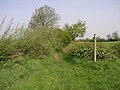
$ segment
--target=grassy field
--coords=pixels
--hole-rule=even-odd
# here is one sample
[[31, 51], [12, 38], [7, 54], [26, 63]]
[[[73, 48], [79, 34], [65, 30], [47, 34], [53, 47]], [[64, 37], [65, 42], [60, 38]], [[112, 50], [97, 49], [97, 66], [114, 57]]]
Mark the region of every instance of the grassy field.
[[45, 57], [47, 58], [40, 59], [20, 58], [15, 60], [9, 61], [6, 62], [8, 63], [2, 63], [1, 61], [0, 74], [0, 90], [120, 90], [120, 59], [118, 60], [113, 60], [97, 61], [97, 63], [95, 63], [91, 60], [76, 60], [76, 62], [68, 62], [64, 60], [63, 59], [61, 63], [57, 63], [54, 59], [53, 57]]

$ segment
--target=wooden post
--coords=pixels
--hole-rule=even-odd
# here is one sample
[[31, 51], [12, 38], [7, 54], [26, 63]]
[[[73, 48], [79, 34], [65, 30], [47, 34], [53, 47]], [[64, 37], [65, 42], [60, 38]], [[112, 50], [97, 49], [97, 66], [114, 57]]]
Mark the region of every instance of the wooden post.
[[96, 62], [96, 35], [95, 33], [93, 38], [94, 40], [94, 48], [93, 46], [94, 54], [94, 62]]

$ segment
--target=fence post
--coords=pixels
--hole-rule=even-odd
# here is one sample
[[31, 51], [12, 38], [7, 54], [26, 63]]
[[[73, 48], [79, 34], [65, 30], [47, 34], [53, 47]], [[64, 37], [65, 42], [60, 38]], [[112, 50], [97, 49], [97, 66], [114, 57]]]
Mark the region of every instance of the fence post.
[[94, 48], [93, 46], [94, 54], [94, 62], [96, 62], [96, 35], [95, 33], [93, 38], [94, 42]]

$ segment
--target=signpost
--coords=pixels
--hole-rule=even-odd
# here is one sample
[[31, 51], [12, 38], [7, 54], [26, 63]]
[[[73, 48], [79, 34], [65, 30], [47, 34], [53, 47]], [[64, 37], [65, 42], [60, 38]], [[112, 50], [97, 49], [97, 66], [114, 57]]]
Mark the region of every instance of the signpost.
[[94, 52], [94, 62], [96, 62], [96, 34], [94, 34], [93, 41], [94, 39], [94, 44], [93, 48]]

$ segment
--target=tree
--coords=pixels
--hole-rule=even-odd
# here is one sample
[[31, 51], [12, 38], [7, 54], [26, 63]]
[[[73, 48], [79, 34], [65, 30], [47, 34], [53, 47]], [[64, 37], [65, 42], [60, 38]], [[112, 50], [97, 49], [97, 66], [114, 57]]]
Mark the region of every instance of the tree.
[[95, 38], [97, 39], [95, 40], [99, 40], [98, 41], [102, 38], [99, 36]]
[[32, 16], [31, 19], [30, 23], [29, 21], [29, 26], [31, 29], [42, 28], [53, 28], [59, 26], [57, 25], [59, 18], [60, 20], [60, 17], [58, 13], [56, 13], [55, 9], [50, 7], [50, 6], [45, 5], [37, 9], [35, 9], [35, 11]]
[[111, 40], [112, 38], [111, 34], [109, 34], [106, 36], [107, 40]]
[[119, 35], [117, 31], [116, 30], [113, 34], [112, 32], [112, 36], [114, 40], [119, 40]]
[[63, 28], [70, 36], [72, 41], [73, 40], [74, 40], [78, 37], [83, 37], [85, 33], [86, 29], [86, 23], [80, 20], [76, 23], [71, 25], [70, 25], [66, 23], [64, 27]]

